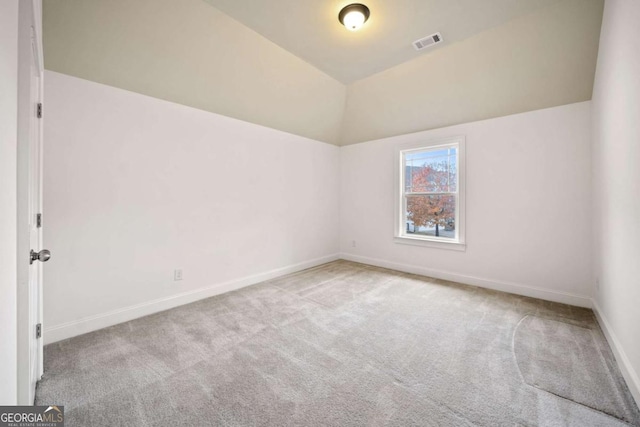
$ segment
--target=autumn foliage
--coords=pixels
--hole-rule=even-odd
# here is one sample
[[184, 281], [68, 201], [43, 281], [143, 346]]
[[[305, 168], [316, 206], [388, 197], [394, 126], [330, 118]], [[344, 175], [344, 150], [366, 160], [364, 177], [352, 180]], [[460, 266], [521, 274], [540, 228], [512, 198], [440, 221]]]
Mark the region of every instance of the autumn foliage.
[[455, 194], [445, 194], [413, 195], [409, 193], [446, 193], [455, 192], [456, 185], [455, 178], [455, 171], [451, 171], [447, 162], [426, 163], [419, 167], [408, 167], [407, 174], [407, 208], [407, 219], [413, 222], [415, 227], [435, 227], [435, 235], [439, 236], [440, 227], [452, 227], [455, 220]]

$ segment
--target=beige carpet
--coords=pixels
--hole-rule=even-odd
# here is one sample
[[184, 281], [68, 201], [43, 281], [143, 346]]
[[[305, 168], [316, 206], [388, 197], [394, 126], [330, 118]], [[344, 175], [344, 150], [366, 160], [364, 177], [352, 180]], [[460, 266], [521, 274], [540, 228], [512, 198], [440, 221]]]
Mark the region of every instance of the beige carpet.
[[591, 310], [481, 289], [342, 261], [336, 262], [50, 345], [45, 347], [45, 374], [37, 389], [37, 404], [65, 405], [67, 426], [384, 426], [613, 426], [640, 425], [640, 414], [625, 384]]

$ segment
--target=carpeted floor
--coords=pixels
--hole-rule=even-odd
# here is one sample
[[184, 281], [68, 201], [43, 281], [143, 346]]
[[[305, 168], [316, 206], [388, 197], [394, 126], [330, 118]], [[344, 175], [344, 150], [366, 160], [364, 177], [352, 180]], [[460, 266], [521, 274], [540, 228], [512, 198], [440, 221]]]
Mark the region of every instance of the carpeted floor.
[[528, 298], [342, 261], [332, 263], [50, 345], [45, 347], [45, 374], [38, 387], [36, 403], [65, 405], [67, 426], [260, 426], [470, 426], [613, 426], [640, 425], [640, 414], [625, 384], [591, 310]]

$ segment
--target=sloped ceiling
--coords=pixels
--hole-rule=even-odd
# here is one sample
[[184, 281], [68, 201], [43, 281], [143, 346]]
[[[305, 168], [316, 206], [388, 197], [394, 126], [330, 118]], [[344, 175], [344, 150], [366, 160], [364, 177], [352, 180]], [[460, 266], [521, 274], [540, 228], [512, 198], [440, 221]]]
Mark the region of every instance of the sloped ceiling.
[[[337, 20], [338, 11], [350, 0], [44, 0], [44, 50], [47, 69], [193, 107], [337, 145], [351, 144], [395, 135], [589, 100], [592, 92], [604, 0], [364, 0], [371, 9], [371, 20], [358, 32], [349, 32]], [[411, 42], [439, 30], [446, 42], [423, 52], [414, 51]]]
[[459, 41], [561, 0], [362, 0], [371, 9], [371, 18], [358, 32], [347, 31], [337, 20], [340, 9], [353, 1], [332, 0], [204, 0], [255, 31], [338, 80], [347, 84], [371, 75], [422, 55], [429, 54], [432, 50], [416, 52], [411, 45], [413, 41], [438, 31], [442, 33], [445, 42], [436, 48], [442, 48], [454, 42]]

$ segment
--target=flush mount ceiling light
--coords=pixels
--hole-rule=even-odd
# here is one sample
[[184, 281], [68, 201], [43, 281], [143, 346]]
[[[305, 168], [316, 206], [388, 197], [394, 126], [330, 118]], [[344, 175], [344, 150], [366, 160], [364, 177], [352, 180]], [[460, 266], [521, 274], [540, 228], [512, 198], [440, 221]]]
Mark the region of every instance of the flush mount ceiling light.
[[370, 15], [370, 11], [368, 7], [364, 4], [354, 3], [346, 6], [340, 11], [339, 15], [339, 19], [340, 23], [344, 25], [347, 29], [351, 31], [355, 31], [359, 29], [366, 22]]

